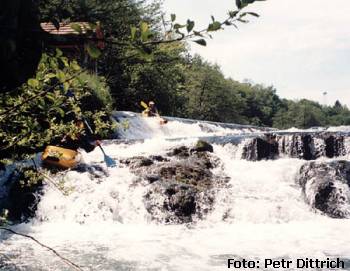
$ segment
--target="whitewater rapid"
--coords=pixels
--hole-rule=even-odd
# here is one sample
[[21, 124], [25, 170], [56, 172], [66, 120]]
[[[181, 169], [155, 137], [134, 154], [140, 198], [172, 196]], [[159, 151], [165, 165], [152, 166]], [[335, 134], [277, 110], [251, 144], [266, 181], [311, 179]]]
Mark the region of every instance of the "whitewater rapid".
[[[326, 258], [340, 257], [346, 261], [350, 260], [350, 236], [347, 232], [350, 226], [350, 220], [331, 219], [312, 209], [303, 199], [301, 189], [296, 183], [298, 171], [305, 161], [297, 159], [285, 158], [256, 162], [241, 160], [242, 145], [229, 144], [214, 144], [214, 155], [220, 158], [223, 163], [212, 171], [230, 177], [229, 188], [218, 189], [214, 209], [205, 219], [189, 225], [163, 225], [152, 221], [144, 206], [143, 197], [148, 188], [136, 182], [137, 177], [130, 172], [129, 168], [119, 163], [117, 168], [104, 168], [102, 153], [97, 149], [90, 153], [83, 153], [84, 161], [91, 166], [101, 166], [105, 169], [94, 176], [88, 172], [71, 171], [57, 178], [64, 186], [69, 195], [64, 195], [50, 184], [46, 185], [35, 216], [29, 223], [13, 226], [14, 230], [29, 234], [57, 251], [86, 270], [227, 270], [227, 258], [256, 260], [268, 258], [277, 259], [295, 259], [299, 257]], [[253, 133], [260, 133], [258, 129], [246, 127], [223, 127], [210, 123], [193, 122], [185, 123], [179, 120], [170, 121], [167, 125], [162, 126], [154, 119], [144, 119], [134, 115], [129, 117], [124, 113], [127, 129], [120, 128], [119, 135], [124, 141], [104, 141], [105, 152], [117, 161], [134, 156], [165, 155], [170, 148], [193, 145], [200, 136], [226, 136]], [[73, 270], [48, 251], [29, 240], [22, 237], [1, 232], [0, 254], [5, 254], [21, 270]]]

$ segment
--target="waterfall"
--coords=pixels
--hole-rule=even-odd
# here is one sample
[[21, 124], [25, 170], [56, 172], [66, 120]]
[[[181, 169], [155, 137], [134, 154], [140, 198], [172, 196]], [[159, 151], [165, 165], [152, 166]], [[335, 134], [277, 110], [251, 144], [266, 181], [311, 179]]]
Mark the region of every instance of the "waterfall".
[[[34, 217], [27, 223], [15, 225], [13, 229], [30, 235], [53, 248], [86, 270], [226, 270], [228, 258], [256, 260], [268, 258], [275, 259], [295, 259], [299, 257], [324, 258], [340, 257], [348, 262], [350, 236], [346, 233], [350, 225], [349, 219], [334, 219], [315, 209], [305, 196], [303, 188], [298, 182], [301, 168], [310, 160], [325, 162], [348, 159], [350, 147], [347, 127], [316, 131], [279, 131], [254, 127], [175, 119], [170, 119], [167, 125], [160, 125], [156, 118], [144, 118], [130, 112], [117, 112], [115, 116], [120, 124], [116, 138], [103, 142], [106, 153], [118, 162], [118, 168], [106, 168], [103, 162], [103, 156], [99, 149], [82, 154], [87, 170], [73, 170], [54, 176], [56, 182], [65, 188], [66, 195], [50, 184], [45, 185]], [[163, 223], [163, 213], [148, 212], [145, 195], [157, 188], [154, 183], [142, 177], [149, 173], [148, 167], [134, 167], [126, 161], [133, 157], [141, 157], [144, 161], [156, 164], [151, 170], [156, 170], [158, 165], [163, 165], [160, 159], [167, 159], [176, 164], [183, 160], [168, 153], [179, 147], [191, 150], [199, 138], [212, 143], [213, 151], [208, 156], [213, 165], [208, 171], [217, 182], [210, 189], [210, 195], [213, 199], [212, 206], [200, 216], [194, 216], [190, 223]], [[19, 236], [0, 232], [0, 251], [22, 270], [72, 270], [50, 252]], [[155, 206], [162, 206], [164, 200], [154, 194], [150, 199]], [[196, 205], [204, 209], [209, 202], [204, 200]], [[6, 270], [17, 270], [4, 264]], [[0, 182], [4, 186], [5, 173]]]

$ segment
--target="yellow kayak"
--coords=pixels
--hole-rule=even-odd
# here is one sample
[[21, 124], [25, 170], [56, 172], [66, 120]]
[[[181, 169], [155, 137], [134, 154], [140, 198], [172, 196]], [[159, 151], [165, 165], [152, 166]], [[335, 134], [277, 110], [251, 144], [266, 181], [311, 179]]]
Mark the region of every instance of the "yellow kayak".
[[57, 167], [61, 169], [68, 169], [74, 167], [79, 163], [80, 159], [80, 155], [77, 151], [60, 147], [54, 146], [47, 146], [42, 155], [42, 160], [44, 165]]
[[148, 112], [144, 111], [142, 113], [142, 117], [149, 117]]
[[146, 110], [141, 113], [142, 117], [158, 118], [161, 126], [162, 125], [163, 125], [167, 123], [168, 121], [165, 119], [159, 116], [149, 116], [148, 112]]

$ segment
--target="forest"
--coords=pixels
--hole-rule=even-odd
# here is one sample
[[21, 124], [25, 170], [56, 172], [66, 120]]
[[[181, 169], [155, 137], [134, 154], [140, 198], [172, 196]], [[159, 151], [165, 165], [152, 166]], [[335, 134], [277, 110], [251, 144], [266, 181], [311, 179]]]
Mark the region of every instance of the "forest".
[[[279, 97], [274, 86], [267, 86], [253, 82], [254, 78], [241, 82], [225, 76], [217, 64], [208, 62], [200, 56], [191, 54], [189, 44], [196, 46], [210, 46], [210, 39], [215, 37], [215, 32], [234, 25], [240, 31], [239, 24], [248, 23], [251, 17], [260, 17], [257, 13], [244, 11], [245, 7], [255, 1], [237, 0], [226, 19], [221, 20], [208, 16], [209, 25], [202, 30], [189, 18], [186, 23], [177, 22], [176, 14], [165, 14], [161, 1], [129, 0], [55, 0], [5, 1], [0, 14], [1, 35], [3, 41], [0, 45], [0, 56], [3, 66], [0, 81], [0, 138], [1, 158], [22, 158], [22, 154], [34, 153], [68, 134], [73, 137], [80, 132], [73, 123], [76, 118], [83, 116], [89, 119], [95, 132], [101, 137], [106, 137], [114, 128], [108, 117], [112, 110], [141, 111], [140, 101], [155, 101], [161, 115], [213, 121], [266, 126], [279, 128], [350, 125], [350, 110], [339, 100], [332, 106], [326, 106], [310, 100], [289, 100]], [[69, 39], [65, 36], [51, 35], [43, 30], [42, 24], [52, 24], [58, 32], [63, 25], [69, 25], [75, 32]], [[65, 48], [73, 42], [74, 46], [83, 48], [78, 55]], [[97, 30], [103, 37], [96, 36]], [[73, 92], [74, 96], [66, 94]]]

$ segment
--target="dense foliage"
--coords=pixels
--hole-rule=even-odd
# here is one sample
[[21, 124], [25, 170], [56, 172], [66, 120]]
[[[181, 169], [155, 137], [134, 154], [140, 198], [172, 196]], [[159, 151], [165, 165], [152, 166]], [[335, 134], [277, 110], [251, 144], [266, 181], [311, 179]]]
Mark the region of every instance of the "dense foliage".
[[87, 75], [74, 60], [70, 61], [62, 55], [61, 51], [57, 50], [56, 56], [43, 55], [35, 78], [29, 79], [27, 83], [13, 91], [2, 95], [0, 101], [0, 158], [22, 159], [43, 149], [48, 144], [58, 143], [66, 135], [74, 139], [77, 135], [86, 132], [76, 125], [76, 120], [86, 118], [92, 125], [96, 134], [102, 137], [111, 132], [112, 124], [107, 117], [110, 106], [108, 98], [108, 89], [102, 78]]

